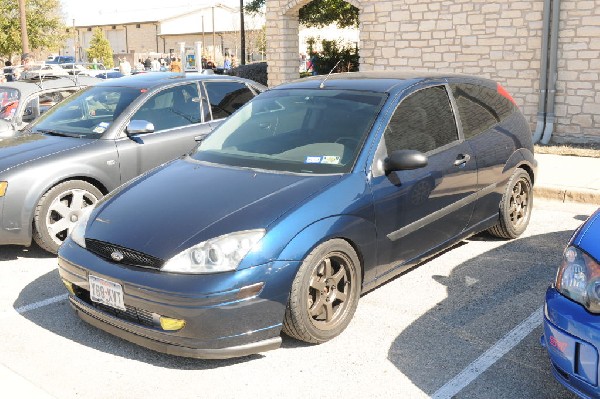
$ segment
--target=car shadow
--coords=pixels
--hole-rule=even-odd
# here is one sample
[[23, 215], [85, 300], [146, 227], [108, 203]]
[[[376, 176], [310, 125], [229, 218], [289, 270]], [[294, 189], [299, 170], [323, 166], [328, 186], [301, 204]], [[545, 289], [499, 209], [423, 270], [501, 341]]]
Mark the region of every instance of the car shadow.
[[[433, 276], [433, 281], [446, 287], [447, 297], [413, 322], [398, 335], [388, 350], [388, 360], [426, 394], [432, 395], [516, 326], [542, 306], [546, 289], [554, 279], [561, 257], [561, 250], [571, 235], [571, 229], [508, 241], [455, 267], [449, 276]], [[540, 326], [494, 365], [494, 374], [517, 382], [512, 385], [506, 384], [501, 388], [474, 381], [462, 391], [460, 397], [476, 397], [484, 392], [486, 397], [507, 397], [507, 390], [514, 389], [511, 397], [544, 397], [540, 390], [539, 383], [552, 392], [559, 392], [566, 397], [571, 397], [553, 378], [545, 351], [539, 344]], [[481, 234], [468, 240], [477, 241], [491, 239], [485, 234]], [[535, 378], [528, 378], [529, 370], [534, 370]], [[498, 365], [508, 359], [510, 364]], [[503, 385], [499, 380], [492, 385]]]
[[56, 269], [41, 276], [26, 286], [12, 305], [17, 311], [21, 310], [21, 316], [41, 327], [70, 341], [119, 357], [151, 364], [160, 367], [184, 370], [199, 370], [216, 369], [265, 357], [259, 354], [239, 358], [219, 360], [210, 360], [187, 358], [164, 354], [139, 346], [107, 333], [86, 323], [79, 318], [66, 299], [62, 299], [50, 305], [22, 312], [25, 306], [61, 296], [67, 293]]
[[20, 246], [12, 245], [4, 245], [0, 247], [0, 262], [4, 261], [8, 261], [15, 260], [19, 258], [34, 258], [39, 259], [56, 258], [56, 255], [50, 253], [44, 250], [34, 243], [29, 247]]

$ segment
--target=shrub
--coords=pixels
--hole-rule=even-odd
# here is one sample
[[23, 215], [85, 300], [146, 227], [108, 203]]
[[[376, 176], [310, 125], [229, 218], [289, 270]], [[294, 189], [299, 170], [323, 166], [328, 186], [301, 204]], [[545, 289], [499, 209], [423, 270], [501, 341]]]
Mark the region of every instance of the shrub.
[[228, 71], [228, 75], [235, 76], [252, 80], [262, 84], [266, 86], [268, 81], [267, 70], [267, 62], [259, 62], [245, 65], [241, 65]]

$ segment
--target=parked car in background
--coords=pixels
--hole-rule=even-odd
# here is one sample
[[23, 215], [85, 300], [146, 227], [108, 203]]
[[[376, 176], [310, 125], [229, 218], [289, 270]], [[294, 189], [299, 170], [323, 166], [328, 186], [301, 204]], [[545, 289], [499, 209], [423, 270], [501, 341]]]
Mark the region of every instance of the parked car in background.
[[557, 380], [570, 390], [582, 397], [600, 397], [600, 389], [598, 385], [600, 340], [600, 208], [576, 230], [564, 251], [562, 262], [558, 269], [554, 284], [547, 289], [544, 311], [544, 333], [541, 340], [549, 355], [553, 374]]
[[155, 350], [181, 356], [215, 358], [242, 356], [279, 347], [281, 331], [304, 342], [321, 343], [339, 335], [351, 321], [362, 292], [368, 291], [472, 234], [488, 229], [495, 237], [516, 238], [527, 228], [531, 213], [536, 166], [529, 124], [504, 88], [490, 80], [448, 75], [390, 72], [323, 76], [284, 84], [261, 94], [218, 127], [191, 154], [159, 167], [113, 192], [108, 198], [78, 214], [79, 221], [59, 251], [59, 271], [70, 293], [70, 302], [82, 319], [110, 333]]
[[80, 75], [96, 77], [102, 77], [99, 75], [104, 75], [111, 72], [113, 70], [107, 70], [102, 63], [66, 63], [61, 65], [62, 68], [66, 70], [69, 75]]
[[79, 90], [98, 83], [99, 79], [84, 77], [79, 78], [62, 78], [45, 80], [41, 82], [37, 79], [32, 81], [23, 80], [11, 82], [0, 83], [0, 139], [13, 136], [38, 117], [47, 111], [53, 106]]
[[75, 63], [76, 61], [74, 57], [72, 56], [55, 56], [54, 59], [46, 61], [46, 64], [58, 64]]
[[56, 77], [67, 76], [69, 75], [68, 71], [64, 69], [60, 66], [55, 64], [37, 64], [31, 66], [30, 69], [22, 71], [19, 79], [30, 80], [36, 79], [39, 80], [52, 78]]
[[25, 130], [28, 134], [0, 141], [0, 187], [4, 187], [0, 197], [0, 244], [30, 245], [32, 238], [44, 249], [55, 253], [85, 208], [92, 205], [111, 190], [146, 171], [192, 150], [201, 139], [223, 120], [265, 88], [253, 82], [238, 78], [213, 78], [202, 75], [190, 76], [168, 73], [147, 74], [102, 81], [96, 85], [80, 91], [47, 112]]

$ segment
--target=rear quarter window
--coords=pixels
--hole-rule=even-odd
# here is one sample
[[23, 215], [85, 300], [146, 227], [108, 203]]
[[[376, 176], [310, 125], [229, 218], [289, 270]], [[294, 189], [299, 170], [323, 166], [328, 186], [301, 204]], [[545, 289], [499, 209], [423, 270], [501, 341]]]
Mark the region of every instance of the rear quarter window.
[[254, 97], [254, 94], [244, 83], [231, 81], [232, 82], [217, 81], [215, 82], [205, 82], [205, 88], [210, 102], [213, 120], [225, 118], [229, 116], [243, 105]]
[[470, 139], [500, 123], [515, 112], [516, 106], [508, 99], [500, 94], [495, 90], [486, 87], [470, 84], [451, 84], [450, 86], [457, 105], [465, 139]]

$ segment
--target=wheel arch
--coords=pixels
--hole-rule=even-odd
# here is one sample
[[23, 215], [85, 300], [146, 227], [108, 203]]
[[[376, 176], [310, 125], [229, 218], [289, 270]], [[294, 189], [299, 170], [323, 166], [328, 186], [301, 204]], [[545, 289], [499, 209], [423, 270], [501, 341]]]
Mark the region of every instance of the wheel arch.
[[35, 220], [35, 210], [42, 197], [50, 190], [60, 184], [71, 181], [84, 181], [94, 186], [104, 195], [108, 194], [109, 190], [106, 185], [99, 180], [90, 176], [82, 175], [71, 175], [73, 176], [64, 177], [51, 182], [52, 183], [47, 184], [40, 190], [30, 190], [25, 201], [32, 210], [25, 215], [22, 215], [29, 220], [23, 222], [23, 227], [27, 229], [30, 240], [33, 240], [33, 231]]
[[[308, 254], [321, 244], [333, 239], [340, 239], [345, 241], [353, 248], [357, 255], [360, 263], [361, 275], [361, 287], [364, 283], [367, 273], [374, 270], [376, 262], [376, 234], [375, 225], [371, 222], [361, 217], [349, 215], [338, 215], [319, 220], [307, 226], [296, 234], [286, 245], [279, 255], [279, 259], [295, 260], [300, 261], [304, 260]], [[315, 237], [320, 237], [316, 241]]]

